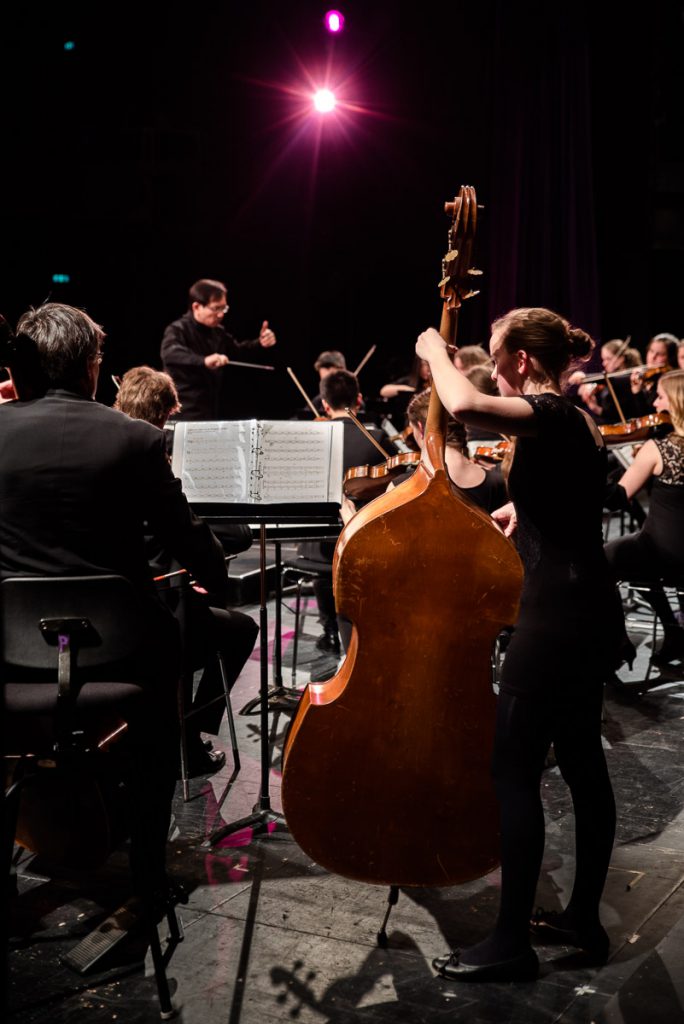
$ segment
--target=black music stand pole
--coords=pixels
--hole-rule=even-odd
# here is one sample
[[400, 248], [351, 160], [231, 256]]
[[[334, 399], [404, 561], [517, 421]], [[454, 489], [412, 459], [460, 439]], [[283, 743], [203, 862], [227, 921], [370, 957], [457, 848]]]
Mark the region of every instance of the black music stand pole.
[[283, 815], [273, 811], [271, 807], [269, 786], [270, 774], [270, 754], [268, 714], [269, 710], [268, 669], [268, 628], [267, 605], [266, 560], [266, 525], [263, 520], [260, 524], [260, 700], [260, 725], [261, 775], [259, 800], [254, 806], [252, 813], [234, 822], [224, 825], [211, 834], [207, 841], [209, 845], [215, 845], [228, 835], [250, 827], [255, 829], [254, 839], [264, 834], [274, 838], [290, 838]]
[[[273, 675], [274, 687], [267, 692], [268, 707], [272, 710], [285, 710], [292, 711], [298, 704], [301, 698], [301, 691], [294, 688], [284, 687], [282, 677], [282, 558], [281, 552], [283, 543], [279, 540], [275, 540], [276, 562], [275, 623]], [[240, 711], [240, 715], [251, 715], [256, 707], [262, 703], [262, 694], [248, 701]]]

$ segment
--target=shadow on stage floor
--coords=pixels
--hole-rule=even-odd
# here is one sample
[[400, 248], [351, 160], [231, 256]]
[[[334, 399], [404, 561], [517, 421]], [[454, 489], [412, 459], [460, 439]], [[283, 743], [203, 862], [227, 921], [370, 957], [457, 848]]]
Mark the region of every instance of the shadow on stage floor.
[[[460, 986], [435, 978], [429, 961], [451, 946], [466, 945], [483, 937], [494, 920], [498, 902], [499, 872], [463, 887], [403, 890], [390, 919], [388, 949], [379, 948], [375, 939], [386, 905], [386, 890], [334, 877], [312, 863], [289, 837], [234, 835], [213, 848], [205, 838], [221, 826], [248, 814], [259, 797], [259, 716], [236, 716], [243, 769], [224, 792], [233, 765], [209, 779], [193, 779], [189, 804], [176, 795], [174, 832], [169, 847], [170, 872], [186, 883], [191, 899], [181, 910], [185, 935], [167, 970], [179, 1019], [187, 1023], [263, 1024], [286, 1020], [340, 1024], [389, 1021], [550, 1022], [672, 1022], [684, 1018], [684, 925], [684, 671], [651, 679], [657, 686], [642, 695], [606, 689], [604, 738], [618, 805], [618, 834], [601, 913], [611, 939], [611, 958], [603, 968], [588, 968], [564, 948], [538, 948], [541, 964], [540, 980], [530, 984]], [[81, 977], [63, 964], [69, 950], [128, 895], [127, 853], [121, 849], [97, 873], [69, 877], [23, 852], [17, 866], [19, 896], [13, 907], [9, 981], [11, 1019], [19, 1024], [124, 1021], [130, 1024], [158, 1019], [155, 985], [145, 948], [127, 947], [105, 972]], [[550, 767], [542, 779], [548, 838], [537, 899], [548, 910], [563, 906], [573, 869], [573, 829], [567, 792], [556, 768]], [[271, 713], [272, 765], [270, 783], [273, 806], [279, 808], [279, 762], [289, 713]], [[309, 615], [301, 643], [297, 683], [304, 684], [315, 661], [316, 617]], [[258, 693], [259, 665], [256, 653], [235, 687], [232, 701], [237, 711]], [[638, 660], [627, 683], [643, 680], [650, 640], [641, 635]], [[286, 659], [293, 619], [284, 618]]]

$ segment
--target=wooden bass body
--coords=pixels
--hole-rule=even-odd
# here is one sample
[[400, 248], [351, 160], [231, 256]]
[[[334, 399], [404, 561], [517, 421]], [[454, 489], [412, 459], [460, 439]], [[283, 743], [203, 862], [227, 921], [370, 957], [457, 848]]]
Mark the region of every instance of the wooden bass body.
[[283, 804], [288, 826], [302, 849], [323, 867], [349, 878], [387, 885], [450, 885], [483, 876], [498, 864], [498, 814], [490, 772], [495, 710], [490, 653], [500, 629], [515, 622], [523, 570], [515, 548], [486, 514], [464, 497], [455, 497], [443, 468], [432, 474], [421, 464], [410, 480], [361, 509], [340, 534], [333, 567], [337, 608], [355, 624], [347, 658], [334, 679], [308, 686], [293, 720], [284, 752]]

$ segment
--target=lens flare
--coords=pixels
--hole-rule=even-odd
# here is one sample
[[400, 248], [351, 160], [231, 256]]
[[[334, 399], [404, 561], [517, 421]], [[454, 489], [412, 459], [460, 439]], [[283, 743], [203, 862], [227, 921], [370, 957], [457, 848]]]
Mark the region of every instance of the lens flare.
[[320, 113], [329, 113], [336, 107], [336, 99], [334, 94], [328, 89], [320, 89], [314, 94], [313, 103], [316, 110]]
[[324, 17], [324, 23], [327, 31], [333, 34], [339, 33], [343, 30], [345, 21], [343, 14], [338, 10], [329, 10]]

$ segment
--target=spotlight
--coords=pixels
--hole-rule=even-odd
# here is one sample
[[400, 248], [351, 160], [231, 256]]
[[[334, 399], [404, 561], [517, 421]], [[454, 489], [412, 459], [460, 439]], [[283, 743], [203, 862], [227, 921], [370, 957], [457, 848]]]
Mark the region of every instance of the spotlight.
[[328, 89], [320, 89], [315, 94], [313, 98], [314, 108], [320, 113], [329, 113], [336, 107], [336, 100], [334, 94]]
[[339, 10], [330, 10], [325, 14], [324, 21], [325, 26], [328, 32], [335, 34], [339, 33], [343, 30], [345, 21], [344, 15]]

